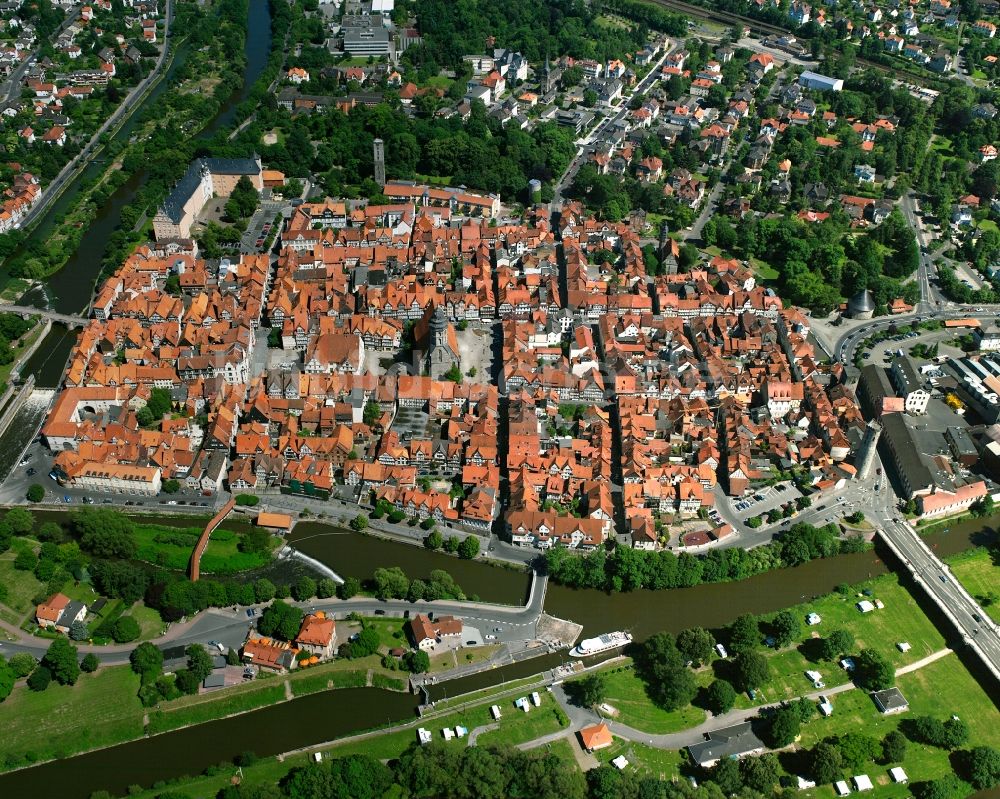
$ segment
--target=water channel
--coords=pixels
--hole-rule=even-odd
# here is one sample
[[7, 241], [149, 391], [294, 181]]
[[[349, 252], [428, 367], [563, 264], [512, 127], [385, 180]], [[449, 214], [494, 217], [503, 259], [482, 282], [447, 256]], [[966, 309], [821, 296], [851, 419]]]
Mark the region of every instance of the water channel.
[[[371, 689], [353, 689], [321, 693], [238, 716], [0, 776], [0, 796], [21, 796], [37, 790], [38, 784], [67, 799], [83, 798], [100, 787], [121, 792], [130, 784], [147, 784], [185, 774], [195, 774], [248, 748], [266, 756], [366, 729], [413, 719], [417, 697]], [[691, 626], [719, 627], [743, 612], [766, 613], [827, 592], [841, 583], [856, 583], [886, 572], [888, 568], [875, 551], [817, 560], [798, 568], [777, 570], [740, 582], [706, 585], [670, 591], [644, 591], [611, 595], [596, 591], [578, 591], [551, 584], [546, 597], [546, 612], [583, 623], [587, 634], [628, 627], [641, 639], [659, 630], [675, 631]], [[341, 573], [367, 577], [376, 565], [401, 565], [412, 577], [441, 566], [455, 573], [459, 583], [497, 601], [523, 602], [522, 574], [479, 562], [466, 562], [413, 547], [311, 522], [297, 526], [292, 543]], [[566, 659], [565, 653], [531, 660], [433, 686], [432, 698], [454, 696], [546, 670]], [[947, 532], [929, 535], [927, 541], [943, 557], [994, 538], [1000, 518], [959, 522]]]
[[[98, 278], [109, 238], [118, 227], [123, 209], [131, 203], [148, 179], [148, 171], [142, 170], [117, 189], [98, 212], [78, 248], [60, 271], [48, 278], [44, 287], [33, 289], [22, 298], [22, 304], [53, 309], [62, 313], [79, 313], [87, 307]], [[267, 0], [250, 0], [246, 51], [247, 57], [242, 87], [232, 93], [200, 135], [205, 139], [232, 122], [239, 106], [249, 95], [252, 86], [266, 66], [271, 45], [270, 15]], [[33, 374], [38, 388], [54, 388], [59, 385], [71, 349], [77, 337], [77, 332], [55, 323], [36, 351], [19, 370], [23, 378]], [[55, 202], [33, 231], [29, 240], [42, 241], [50, 234], [59, 216], [65, 212], [86, 181], [101, 174], [107, 166], [107, 161], [98, 156]], [[0, 441], [0, 451], [20, 453], [38, 429], [40, 419], [36, 419], [35, 409], [27, 405], [17, 413]], [[188, 51], [183, 43], [177, 49], [164, 77], [147, 96], [143, 106], [153, 104], [172, 84], [175, 73], [184, 65]], [[128, 141], [142, 113], [137, 109], [114, 135], [116, 141]], [[8, 470], [0, 466], [0, 475], [5, 478]], [[0, 279], [6, 276], [0, 270]]]

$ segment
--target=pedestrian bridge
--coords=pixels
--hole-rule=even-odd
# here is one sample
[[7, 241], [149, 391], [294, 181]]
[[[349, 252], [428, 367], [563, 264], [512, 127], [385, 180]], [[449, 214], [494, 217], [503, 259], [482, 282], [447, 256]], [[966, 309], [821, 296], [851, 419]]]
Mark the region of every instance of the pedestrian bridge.
[[25, 318], [38, 317], [45, 319], [49, 319], [54, 322], [65, 325], [70, 328], [83, 327], [89, 320], [83, 316], [77, 315], [63, 314], [58, 312], [27, 306], [4, 304], [0, 306], [0, 312], [15, 313]]

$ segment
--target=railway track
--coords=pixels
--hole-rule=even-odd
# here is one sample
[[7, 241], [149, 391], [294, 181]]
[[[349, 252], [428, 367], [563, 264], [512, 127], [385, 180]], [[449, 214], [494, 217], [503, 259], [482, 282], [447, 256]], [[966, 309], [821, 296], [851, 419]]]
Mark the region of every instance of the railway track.
[[[690, 16], [735, 25], [746, 26], [753, 32], [775, 35], [795, 34], [793, 29], [778, 26], [749, 17], [722, 10], [708, 8], [679, 0], [647, 0], [655, 5]], [[895, 78], [903, 77], [921, 85], [938, 84], [940, 80], [900, 67], [892, 67], [856, 55], [855, 61], [857, 65], [877, 70]]]

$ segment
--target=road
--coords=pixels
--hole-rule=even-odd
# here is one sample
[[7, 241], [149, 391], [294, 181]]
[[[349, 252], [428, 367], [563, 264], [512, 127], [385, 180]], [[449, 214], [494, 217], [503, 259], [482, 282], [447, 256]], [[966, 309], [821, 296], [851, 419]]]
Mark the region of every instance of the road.
[[[364, 597], [357, 597], [349, 600], [325, 599], [294, 603], [305, 610], [320, 610], [344, 618], [353, 612], [364, 616], [387, 615], [399, 617], [416, 613], [458, 616], [483, 636], [495, 636], [496, 642], [516, 651], [535, 639], [535, 625], [542, 614], [548, 577], [535, 572], [528, 602], [522, 607], [477, 602], [441, 600], [430, 602], [410, 602], [403, 600], [380, 600]], [[218, 641], [228, 648], [240, 649], [252, 625], [246, 610], [255, 609], [260, 613], [267, 603], [231, 609], [210, 609], [172, 626], [165, 635], [152, 641], [163, 648]], [[0, 630], [8, 639], [0, 645], [0, 653], [8, 657], [19, 652], [27, 652], [39, 659], [44, 654], [52, 640], [31, 636], [4, 622], [0, 622]], [[91, 652], [98, 655], [102, 663], [111, 665], [125, 663], [136, 644], [98, 646], [77, 644], [81, 656]]]
[[41, 198], [25, 215], [18, 228], [25, 229], [43, 214], [62, 191], [76, 176], [78, 170], [85, 166], [97, 153], [100, 148], [99, 142], [102, 136], [135, 110], [148, 89], [157, 81], [167, 58], [170, 43], [169, 34], [173, 16], [174, 0], [166, 0], [163, 35], [163, 48], [153, 69], [129, 94], [94, 134], [90, 140], [76, 156], [64, 166], [50, 184], [44, 188]]
[[660, 70], [664, 61], [677, 47], [676, 43], [673, 47], [667, 48], [661, 56], [651, 67], [647, 75], [628, 92], [624, 94], [619, 103], [611, 109], [614, 113], [605, 117], [591, 132], [577, 142], [579, 146], [577, 153], [554, 188], [553, 206], [557, 207], [561, 202], [564, 189], [571, 184], [580, 167], [588, 160], [593, 150], [593, 143], [603, 141], [603, 134], [624, 118], [629, 111], [629, 102], [636, 96], [645, 94], [660, 77]]
[[[20, 96], [21, 86], [22, 81], [29, 67], [38, 57], [41, 47], [39, 46], [27, 56], [20, 63], [0, 86], [0, 98], [5, 102], [10, 102]], [[66, 16], [61, 24], [51, 36], [50, 41], [54, 42], [66, 29], [78, 19], [82, 7], [79, 3], [68, 10]]]

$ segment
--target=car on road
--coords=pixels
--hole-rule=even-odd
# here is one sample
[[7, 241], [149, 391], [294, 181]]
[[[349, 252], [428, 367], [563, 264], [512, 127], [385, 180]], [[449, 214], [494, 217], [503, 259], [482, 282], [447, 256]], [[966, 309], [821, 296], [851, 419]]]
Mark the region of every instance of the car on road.
[[34, 475], [38, 472], [37, 471], [34, 467], [27, 469], [26, 474], [29, 477]]
[[939, 576], [939, 580], [943, 583], [947, 584], [947, 578], [942, 574], [940, 575]]
[[69, 495], [64, 495], [63, 498], [63, 502], [68, 504], [72, 502], [72, 497]]
[[31, 457], [30, 455], [26, 455], [26, 456], [22, 458], [19, 464], [21, 466], [26, 466], [31, 461]]
[[496, 640], [498, 640], [496, 636], [491, 634], [487, 634], [486, 636], [485, 634], [485, 640], [489, 641]]
[[478, 643], [474, 640], [467, 640], [465, 643], [466, 646], [476, 646], [477, 644]]
[[385, 610], [381, 609], [377, 609], [374, 611], [374, 615], [379, 616], [383, 616], [386, 614]]

